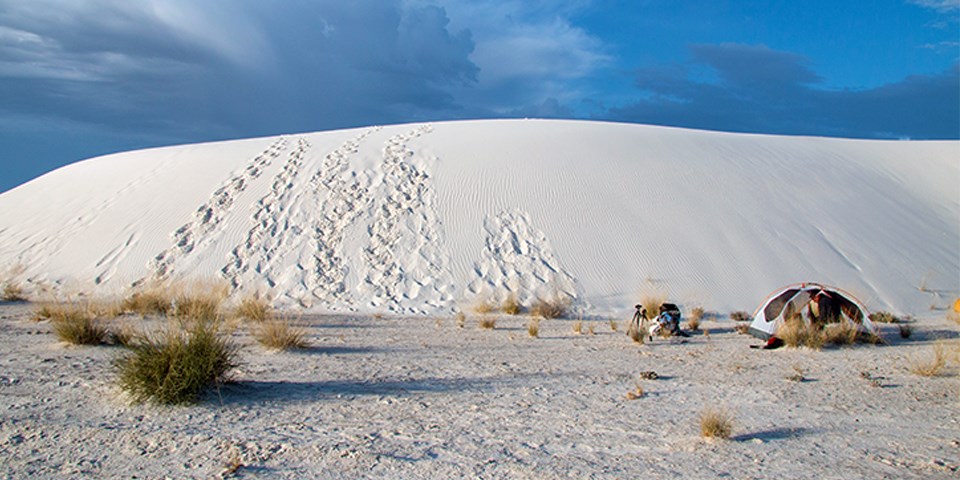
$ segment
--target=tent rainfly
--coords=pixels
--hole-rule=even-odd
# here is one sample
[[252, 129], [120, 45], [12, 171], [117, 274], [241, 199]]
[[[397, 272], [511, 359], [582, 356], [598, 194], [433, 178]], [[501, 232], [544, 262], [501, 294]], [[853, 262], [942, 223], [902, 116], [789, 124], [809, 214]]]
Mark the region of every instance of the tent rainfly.
[[[815, 316], [824, 323], [832, 323], [848, 321], [858, 326], [860, 332], [877, 334], [870, 320], [866, 308], [853, 296], [839, 289], [815, 283], [801, 283], [784, 287], [771, 294], [756, 311], [748, 331], [751, 335], [765, 340], [774, 335], [778, 327], [788, 318], [797, 314], [809, 322], [811, 316]], [[808, 315], [802, 315], [806, 309]]]

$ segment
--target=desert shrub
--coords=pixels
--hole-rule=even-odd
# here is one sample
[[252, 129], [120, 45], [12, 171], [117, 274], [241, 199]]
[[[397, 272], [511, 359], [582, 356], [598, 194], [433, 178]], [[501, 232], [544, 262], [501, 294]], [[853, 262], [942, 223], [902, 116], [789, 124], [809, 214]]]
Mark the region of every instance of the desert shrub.
[[587, 331], [588, 335], [595, 335], [595, 329], [594, 324], [590, 323], [588, 326]]
[[457, 312], [455, 316], [456, 323], [459, 329], [460, 327], [461, 329], [465, 327], [466, 319], [466, 315], [462, 312]]
[[539, 317], [531, 317], [528, 322], [528, 332], [529, 336], [535, 338], [539, 337], [540, 319]]
[[517, 298], [515, 294], [510, 294], [506, 298], [501, 305], [501, 311], [506, 314], [511, 315], [516, 315], [521, 313], [522, 307]]
[[739, 324], [737, 324], [734, 328], [734, 330], [738, 333], [742, 335], [748, 334], [749, 332], [749, 328], [750, 328], [749, 324], [743, 323]]
[[4, 285], [2, 293], [0, 296], [0, 300], [11, 302], [18, 302], [27, 300], [22, 288], [20, 285], [12, 282], [9, 282]]
[[220, 306], [225, 297], [221, 296], [215, 292], [201, 292], [186, 294], [180, 294], [175, 298], [174, 303], [173, 315], [181, 318], [195, 320], [211, 322], [219, 319]]
[[268, 348], [279, 350], [284, 350], [303, 349], [308, 347], [309, 343], [306, 338], [306, 331], [301, 328], [293, 327], [288, 320], [269, 320], [261, 323], [256, 329], [254, 335], [257, 341], [262, 345]]
[[645, 341], [644, 335], [642, 334], [641, 329], [631, 327], [628, 331], [628, 334], [632, 341], [639, 344], [643, 344]]
[[824, 337], [819, 329], [815, 326], [805, 322], [798, 317], [787, 320], [777, 328], [775, 335], [783, 341], [786, 346], [797, 348], [795, 347], [805, 346], [817, 350], [822, 348], [824, 341]]
[[665, 293], [659, 292], [647, 292], [641, 296], [640, 303], [644, 308], [646, 312], [645, 319], [650, 320], [656, 318], [659, 314], [659, 309], [662, 304], [666, 302], [667, 297]]
[[479, 298], [474, 302], [472, 309], [475, 313], [482, 314], [486, 314], [494, 312], [497, 310], [497, 305], [491, 300], [487, 298]]
[[116, 363], [119, 373], [118, 383], [123, 390], [127, 392], [136, 403], [149, 402], [160, 404], [182, 404], [195, 402], [204, 391], [225, 381], [227, 372], [237, 365], [236, 347], [224, 336], [220, 335], [218, 322], [202, 321], [190, 321], [153, 336], [146, 336], [133, 346], [130, 353], [119, 358]]
[[491, 330], [495, 329], [496, 325], [496, 318], [489, 316], [484, 316], [480, 318], [479, 323], [480, 328], [485, 329]]
[[730, 314], [730, 318], [734, 321], [741, 322], [750, 321], [753, 319], [751, 314], [745, 311], [735, 311]]
[[271, 306], [269, 302], [257, 296], [250, 296], [242, 299], [235, 312], [238, 317], [248, 320], [261, 323], [271, 319], [272, 315]]
[[922, 376], [930, 377], [939, 376], [946, 365], [946, 351], [943, 343], [938, 341], [933, 346], [933, 357], [924, 359], [911, 358], [909, 370], [913, 373]]
[[539, 299], [535, 300], [530, 309], [530, 313], [534, 316], [542, 317], [547, 319], [560, 318], [566, 317], [572, 305], [572, 301], [567, 297], [556, 296], [551, 299]]
[[641, 398], [646, 394], [642, 386], [638, 383], [634, 390], [628, 392], [625, 396], [625, 400], [635, 400]]
[[169, 291], [159, 287], [156, 287], [133, 293], [121, 302], [121, 309], [126, 312], [139, 314], [144, 316], [149, 315], [169, 315], [173, 310], [173, 300], [175, 297]]
[[59, 339], [65, 342], [77, 345], [98, 345], [106, 343], [111, 339], [110, 331], [104, 326], [102, 322], [89, 312], [79, 307], [71, 309], [65, 308], [51, 318], [54, 332]]
[[700, 420], [700, 426], [701, 436], [707, 438], [727, 439], [731, 436], [733, 428], [733, 420], [732, 415], [725, 410], [710, 407], [706, 409], [701, 413]]
[[579, 321], [574, 322], [572, 326], [573, 333], [579, 335], [583, 333], [582, 326], [582, 321], [577, 320]]
[[891, 313], [883, 311], [879, 311], [870, 314], [869, 318], [872, 322], [881, 323], [902, 323], [902, 319], [896, 316]]
[[845, 321], [828, 325], [824, 327], [821, 333], [823, 337], [823, 343], [834, 345], [851, 345], [857, 342], [860, 335], [859, 330], [855, 324]]
[[612, 319], [608, 321], [610, 322], [609, 323], [610, 327], [613, 332], [617, 332], [619, 327], [619, 325], [617, 321]]
[[688, 316], [688, 328], [695, 331], [699, 329], [700, 324], [704, 317], [705, 313], [704, 308], [700, 307], [694, 307], [690, 312]]

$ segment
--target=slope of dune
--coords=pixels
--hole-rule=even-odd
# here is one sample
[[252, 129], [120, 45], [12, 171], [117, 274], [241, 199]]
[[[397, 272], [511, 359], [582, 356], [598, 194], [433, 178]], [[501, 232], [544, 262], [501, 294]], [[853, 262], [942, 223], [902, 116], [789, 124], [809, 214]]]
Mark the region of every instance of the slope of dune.
[[237, 291], [269, 294], [279, 306], [302, 306], [314, 311], [448, 312], [482, 297], [498, 299], [512, 292], [522, 300], [566, 294], [588, 313], [623, 312], [646, 293], [659, 292], [678, 302], [718, 311], [751, 310], [771, 291], [784, 284], [808, 280], [837, 285], [859, 297], [869, 308], [916, 314], [949, 303], [960, 290], [960, 148], [956, 141], [906, 142], [749, 135], [597, 122], [526, 120], [496, 120], [376, 127], [144, 150], [99, 157], [68, 166], [0, 195], [0, 268], [30, 293], [120, 295], [139, 284], [168, 279], [221, 278]]

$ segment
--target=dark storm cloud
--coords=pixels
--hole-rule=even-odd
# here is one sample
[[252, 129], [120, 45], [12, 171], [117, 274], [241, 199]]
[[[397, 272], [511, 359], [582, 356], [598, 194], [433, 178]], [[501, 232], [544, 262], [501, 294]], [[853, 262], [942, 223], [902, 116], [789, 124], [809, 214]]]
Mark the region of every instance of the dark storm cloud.
[[820, 77], [810, 69], [804, 57], [788, 52], [780, 52], [761, 46], [723, 44], [690, 46], [692, 62], [686, 65], [674, 64], [646, 68], [637, 72], [637, 86], [645, 95], [629, 106], [611, 109], [607, 117], [614, 120], [729, 131], [842, 136], [866, 138], [957, 138], [960, 134], [960, 82], [957, 65], [937, 75], [915, 75], [898, 82], [866, 90], [830, 90], [818, 88]]

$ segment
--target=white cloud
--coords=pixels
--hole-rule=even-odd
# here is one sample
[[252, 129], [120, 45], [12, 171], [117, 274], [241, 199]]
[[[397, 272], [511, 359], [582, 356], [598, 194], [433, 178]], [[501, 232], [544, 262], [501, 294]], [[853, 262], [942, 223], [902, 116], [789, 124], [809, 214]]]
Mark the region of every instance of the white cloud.
[[909, 0], [910, 3], [928, 8], [934, 9], [941, 12], [945, 12], [960, 11], [960, 0]]

